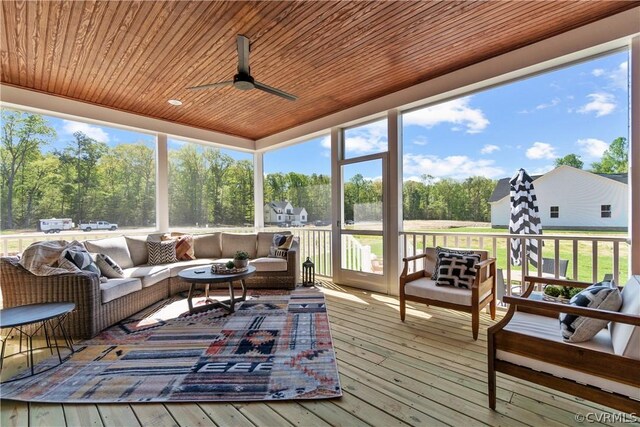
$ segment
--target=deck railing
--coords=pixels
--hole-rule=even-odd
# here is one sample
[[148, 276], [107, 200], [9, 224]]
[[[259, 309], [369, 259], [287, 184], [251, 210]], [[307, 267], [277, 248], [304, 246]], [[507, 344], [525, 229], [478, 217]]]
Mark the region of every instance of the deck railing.
[[[541, 258], [553, 258], [555, 268], [552, 276], [563, 277], [559, 269], [560, 261], [565, 259], [569, 262], [566, 278], [595, 282], [601, 280], [609, 273], [618, 284], [624, 284], [628, 278], [628, 265], [630, 245], [626, 236], [546, 234], [535, 238], [541, 250]], [[527, 257], [526, 236], [501, 233], [416, 232], [401, 232], [401, 256], [410, 256], [423, 251], [425, 247], [433, 247], [440, 246], [487, 250], [491, 256], [496, 258], [505, 283], [521, 282], [525, 274], [542, 275], [542, 269], [537, 269], [528, 264], [516, 267], [509, 262], [511, 254], [510, 239], [519, 239], [523, 248], [523, 255]], [[332, 277], [333, 269], [331, 256], [332, 242], [331, 230], [327, 228], [270, 228], [266, 231], [288, 230], [299, 238], [300, 261], [304, 262], [308, 258], [314, 262], [316, 275]], [[32, 242], [45, 240], [79, 240], [94, 239], [125, 234], [130, 235], [142, 235], [156, 231], [151, 229], [94, 232], [63, 232], [55, 235], [40, 233], [5, 235], [0, 236], [0, 248], [3, 255], [20, 253]], [[359, 245], [353, 244], [349, 246], [350, 259], [354, 266], [361, 264], [366, 257]], [[216, 231], [239, 232], [251, 232], [252, 228], [219, 229], [203, 229], [183, 230], [196, 234]], [[411, 270], [422, 267], [417, 261], [410, 265]], [[511, 292], [511, 287], [507, 285], [507, 293]]]

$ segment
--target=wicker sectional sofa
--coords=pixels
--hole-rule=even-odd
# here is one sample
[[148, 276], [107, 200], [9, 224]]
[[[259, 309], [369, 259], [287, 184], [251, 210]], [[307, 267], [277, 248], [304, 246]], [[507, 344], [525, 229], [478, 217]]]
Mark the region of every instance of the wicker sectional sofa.
[[110, 279], [102, 283], [96, 273], [80, 272], [48, 276], [36, 276], [22, 267], [17, 257], [0, 257], [0, 280], [4, 307], [46, 302], [69, 301], [76, 303], [76, 309], [70, 317], [68, 328], [74, 338], [91, 338], [104, 329], [124, 319], [156, 302], [188, 289], [189, 284], [176, 277], [185, 268], [217, 262], [225, 262], [233, 257], [236, 251], [241, 250], [249, 253], [251, 265], [256, 267], [257, 273], [246, 280], [247, 288], [270, 288], [293, 289], [299, 281], [300, 275], [299, 251], [295, 243], [289, 251], [286, 259], [268, 257], [274, 233], [262, 232], [255, 234], [235, 234], [218, 232], [193, 236], [193, 245], [196, 259], [158, 265], [148, 265], [147, 240], [155, 236], [121, 236], [83, 242], [89, 252], [103, 253], [114, 259], [124, 270], [124, 278]]

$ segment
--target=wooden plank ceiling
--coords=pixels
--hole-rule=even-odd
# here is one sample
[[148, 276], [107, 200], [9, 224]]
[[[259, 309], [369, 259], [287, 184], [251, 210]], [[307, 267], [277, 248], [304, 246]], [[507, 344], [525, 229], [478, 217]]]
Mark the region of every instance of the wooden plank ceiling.
[[[21, 1], [3, 0], [0, 52], [1, 82], [8, 84], [192, 126], [257, 139], [376, 98], [637, 6], [637, 1], [473, 1], [367, 2], [345, 1], [265, 2]], [[242, 91], [229, 87], [189, 92], [186, 87], [231, 79], [237, 70], [236, 42], [236, 34], [246, 34], [251, 40], [251, 72], [257, 80], [299, 96], [294, 103], [257, 90]], [[179, 99], [184, 103], [180, 108], [167, 104], [168, 99]]]

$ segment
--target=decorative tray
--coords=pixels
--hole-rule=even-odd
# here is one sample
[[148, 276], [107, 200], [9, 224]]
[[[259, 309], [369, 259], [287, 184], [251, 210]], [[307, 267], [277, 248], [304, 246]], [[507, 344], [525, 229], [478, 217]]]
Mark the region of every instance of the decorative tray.
[[238, 268], [233, 268], [229, 269], [224, 266], [220, 266], [215, 264], [211, 266], [211, 274], [218, 274], [222, 275], [227, 274], [233, 274], [240, 273], [244, 272], [248, 270], [248, 267]]

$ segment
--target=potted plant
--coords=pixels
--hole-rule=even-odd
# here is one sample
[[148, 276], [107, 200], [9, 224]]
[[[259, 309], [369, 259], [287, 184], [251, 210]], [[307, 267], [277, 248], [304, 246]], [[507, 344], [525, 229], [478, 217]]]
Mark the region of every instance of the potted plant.
[[232, 261], [228, 261], [225, 265], [225, 267], [228, 269], [226, 270], [230, 270], [236, 267], [235, 263]]
[[575, 295], [581, 291], [581, 289], [572, 287], [547, 285], [544, 289], [544, 299], [551, 301], [557, 302], [568, 303], [571, 298]]
[[234, 262], [236, 268], [246, 268], [248, 265], [249, 256], [247, 252], [243, 251], [237, 251], [235, 254], [233, 262]]

